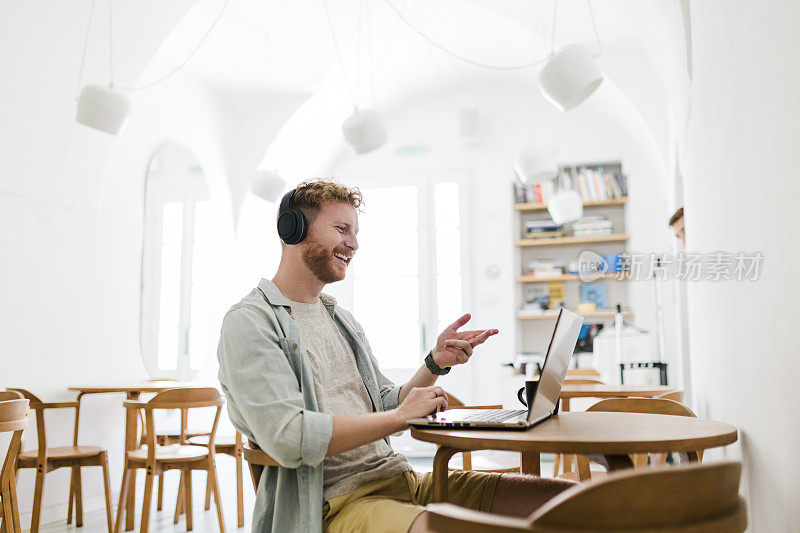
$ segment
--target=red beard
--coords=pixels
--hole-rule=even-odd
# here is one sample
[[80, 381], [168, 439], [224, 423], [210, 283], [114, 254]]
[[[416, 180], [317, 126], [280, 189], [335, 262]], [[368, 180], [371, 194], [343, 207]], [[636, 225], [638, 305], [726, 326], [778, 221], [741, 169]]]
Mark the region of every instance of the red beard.
[[338, 248], [330, 251], [323, 245], [317, 242], [312, 241], [307, 243], [302, 255], [305, 264], [312, 272], [318, 280], [324, 283], [332, 283], [343, 280], [346, 274], [345, 269], [339, 266], [339, 261], [334, 255], [334, 253], [341, 253], [348, 257], [349, 253]]

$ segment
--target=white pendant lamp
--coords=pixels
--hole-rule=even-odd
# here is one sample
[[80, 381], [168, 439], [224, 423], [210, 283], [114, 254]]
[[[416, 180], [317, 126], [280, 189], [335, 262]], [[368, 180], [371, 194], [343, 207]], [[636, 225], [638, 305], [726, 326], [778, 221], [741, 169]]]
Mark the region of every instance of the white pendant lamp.
[[272, 203], [276, 203], [285, 189], [287, 182], [276, 173], [268, 170], [261, 169], [256, 172], [250, 186], [250, 191], [254, 194]]
[[583, 215], [583, 204], [581, 195], [577, 192], [573, 190], [561, 191], [551, 196], [547, 203], [548, 212], [553, 221], [557, 224], [562, 224], [580, 219]]
[[382, 118], [375, 110], [371, 109], [360, 110], [356, 109], [353, 114], [348, 117], [343, 124], [343, 131], [345, 139], [352, 147], [357, 154], [364, 154], [376, 150], [385, 144], [387, 140], [387, 133]]
[[546, 182], [555, 178], [558, 173], [558, 166], [555, 155], [555, 151], [546, 147], [532, 147], [522, 152], [515, 161], [515, 172], [521, 181], [528, 184], [534, 184]]
[[75, 117], [77, 122], [114, 135], [118, 134], [125, 122], [131, 110], [130, 100], [120, 91], [100, 85], [88, 85], [83, 87], [78, 97]]
[[541, 69], [538, 76], [541, 91], [545, 98], [561, 111], [567, 111], [577, 106], [585, 100], [599, 87], [603, 80], [603, 75], [590, 51], [581, 45], [572, 45], [564, 48], [553, 55]]

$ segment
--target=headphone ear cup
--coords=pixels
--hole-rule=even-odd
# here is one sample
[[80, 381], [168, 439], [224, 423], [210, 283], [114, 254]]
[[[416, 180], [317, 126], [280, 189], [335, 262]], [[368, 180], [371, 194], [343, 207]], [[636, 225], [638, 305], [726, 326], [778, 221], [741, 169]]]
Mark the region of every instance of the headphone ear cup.
[[292, 209], [281, 214], [277, 222], [279, 236], [283, 242], [289, 245], [299, 244], [306, 237], [307, 231], [307, 222], [304, 215], [300, 210]]

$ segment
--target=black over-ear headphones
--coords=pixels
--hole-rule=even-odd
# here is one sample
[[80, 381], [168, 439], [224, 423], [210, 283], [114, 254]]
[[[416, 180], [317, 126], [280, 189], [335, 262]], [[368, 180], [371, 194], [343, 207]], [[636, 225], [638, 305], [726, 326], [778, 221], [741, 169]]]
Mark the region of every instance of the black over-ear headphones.
[[308, 224], [306, 217], [300, 210], [289, 208], [297, 189], [293, 189], [284, 195], [280, 204], [277, 226], [279, 236], [283, 242], [289, 245], [294, 245], [303, 241], [307, 234]]

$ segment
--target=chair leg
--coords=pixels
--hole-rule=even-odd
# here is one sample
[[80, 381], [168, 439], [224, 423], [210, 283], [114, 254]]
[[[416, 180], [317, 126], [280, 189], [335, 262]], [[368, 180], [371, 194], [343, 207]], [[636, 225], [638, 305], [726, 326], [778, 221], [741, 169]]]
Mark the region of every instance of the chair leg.
[[107, 462], [107, 454], [104, 450], [100, 455], [100, 461], [103, 474], [104, 490], [106, 509], [107, 521], [107, 525], [109, 533], [112, 533], [113, 529], [112, 509], [109, 474]]
[[[220, 533], [224, 533], [225, 531], [223, 512], [221, 504], [221, 500], [219, 492], [219, 488], [215, 465], [208, 471], [208, 480], [210, 483], [213, 491], [215, 504], [218, 518]], [[238, 526], [242, 527], [243, 524]]]
[[192, 504], [192, 482], [191, 469], [187, 468], [184, 475], [184, 487], [185, 491], [184, 500], [184, 506], [186, 518], [187, 531], [192, 531], [193, 527]]
[[5, 480], [0, 480], [3, 484], [0, 484], [0, 497], [2, 500], [2, 523], [0, 526], [0, 532], [5, 533], [14, 533], [13, 514], [12, 507], [12, 501], [10, 495], [10, 491]]
[[211, 493], [212, 492], [211, 487], [211, 481], [210, 476], [207, 476], [206, 488], [205, 493], [204, 510], [207, 510], [206, 511], [210, 509]]
[[124, 467], [119, 499], [119, 504], [117, 508], [117, 513], [114, 530], [114, 533], [120, 533], [122, 528], [122, 521], [125, 514], [127, 497], [130, 475], [130, 471], [126, 460]]
[[151, 510], [152, 488], [153, 490], [154, 476], [151, 466], [146, 468], [145, 485], [142, 508], [142, 514], [140, 528], [140, 533], [147, 533], [149, 529], [149, 521]]
[[31, 533], [38, 533], [39, 529], [41, 512], [45, 471], [46, 465], [38, 465], [36, 476], [34, 498], [31, 521]]
[[83, 517], [82, 494], [82, 483], [81, 468], [77, 466], [75, 477], [75, 501], [76, 527], [83, 527]]
[[243, 463], [242, 452], [238, 451], [235, 458], [236, 460], [237, 495], [237, 526], [240, 528], [244, 526], [243, 488]]
[[159, 476], [158, 490], [157, 501], [157, 511], [161, 511], [163, 507], [163, 501], [164, 479], [164, 473], [162, 472]]
[[16, 489], [16, 474], [14, 479], [8, 479], [7, 492], [10, 496], [11, 516], [11, 526], [7, 529], [14, 533], [22, 533], [19, 512], [19, 506]]
[[180, 473], [178, 493], [176, 501], [176, 506], [174, 516], [173, 524], [177, 524], [179, 520], [180, 515], [184, 513], [184, 477], [182, 469]]
[[75, 471], [76, 469], [73, 467], [71, 470], [71, 474], [69, 490], [68, 513], [67, 520], [67, 524], [72, 524], [72, 517], [74, 498], [74, 493]]
[[553, 477], [558, 477], [559, 473], [560, 473], [561, 461], [561, 454], [555, 454], [554, 458]]

